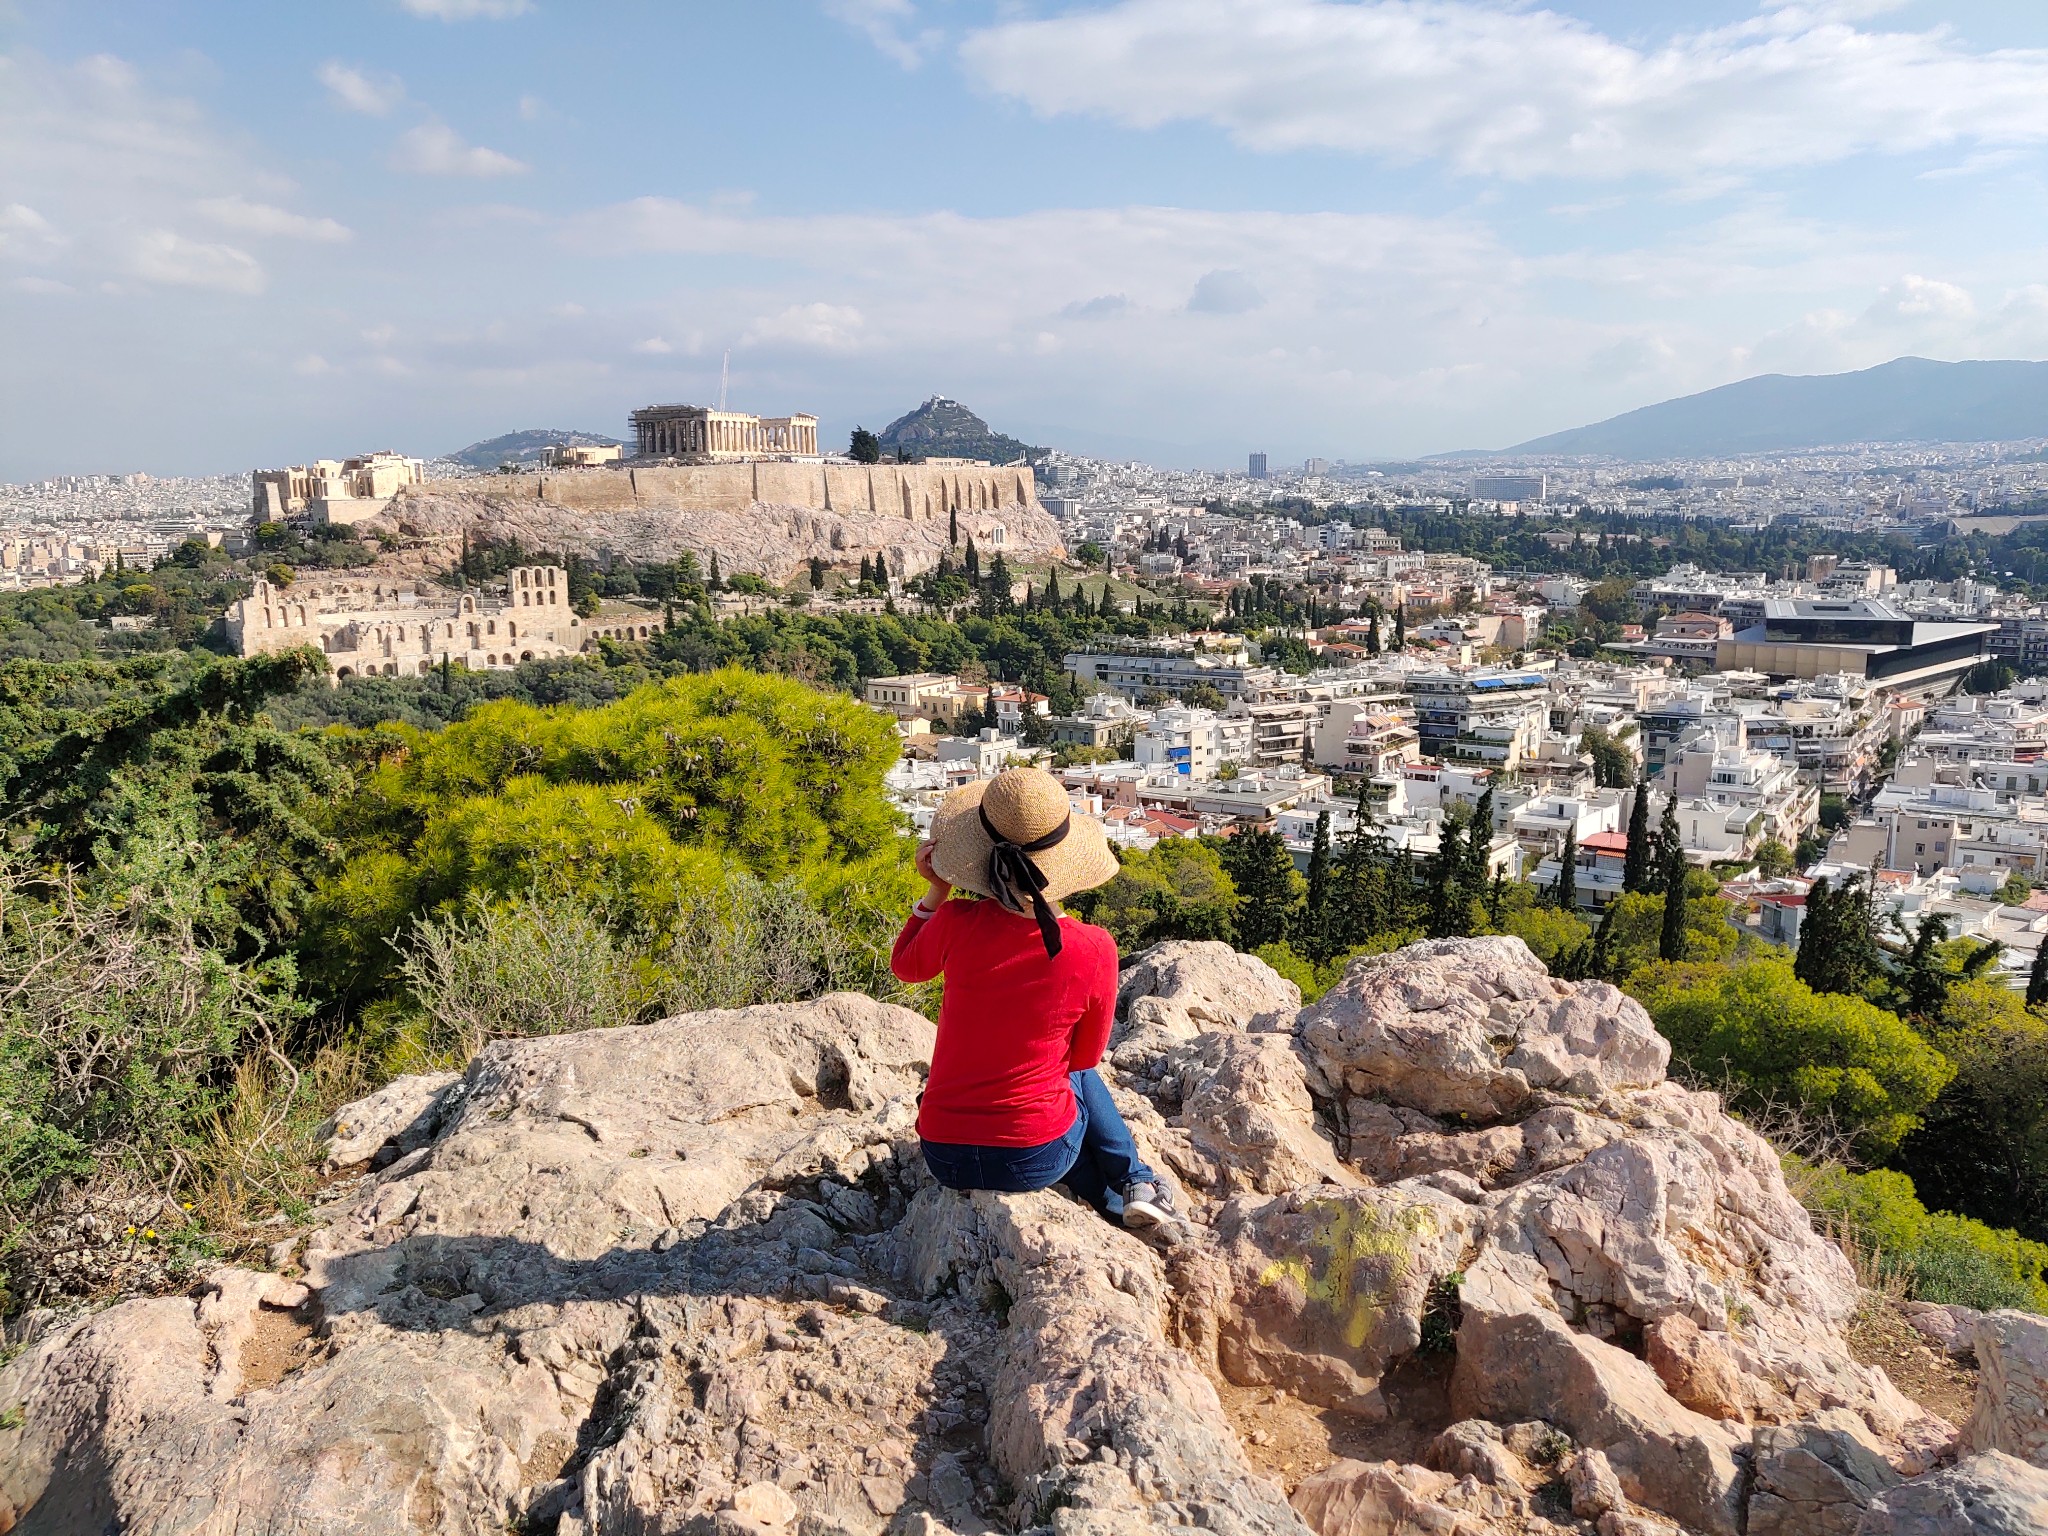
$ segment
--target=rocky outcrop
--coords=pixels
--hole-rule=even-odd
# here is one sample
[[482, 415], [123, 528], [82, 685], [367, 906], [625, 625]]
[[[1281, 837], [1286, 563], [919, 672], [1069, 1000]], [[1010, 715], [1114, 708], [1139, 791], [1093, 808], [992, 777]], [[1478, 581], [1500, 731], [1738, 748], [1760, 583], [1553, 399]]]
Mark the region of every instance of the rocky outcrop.
[[381, 561], [395, 571], [430, 572], [450, 568], [464, 536], [588, 556], [612, 555], [640, 561], [672, 560], [687, 550], [706, 565], [715, 552], [726, 575], [750, 571], [778, 583], [792, 579], [814, 558], [845, 568], [879, 556], [897, 576], [921, 575], [953, 548], [953, 528], [987, 552], [1035, 558], [1064, 550], [1056, 522], [1039, 506], [1029, 470], [950, 470], [920, 466], [828, 466], [763, 463], [575, 472], [558, 475], [432, 481], [406, 489], [367, 527], [397, 540], [402, 551]]
[[[458, 1079], [404, 1079], [336, 1115], [327, 1149], [336, 1180], [306, 1235], [272, 1250], [278, 1273], [226, 1268], [197, 1294], [132, 1301], [44, 1332], [0, 1373], [0, 1529], [494, 1532], [513, 1525], [571, 1536], [966, 1536], [993, 1531], [1079, 1536], [1202, 1530], [1257, 1536], [1425, 1531], [1480, 1536], [1790, 1533], [2038, 1530], [2044, 1473], [2004, 1451], [2038, 1452], [2040, 1320], [1994, 1313], [1974, 1339], [1989, 1395], [1971, 1429], [1987, 1453], [1929, 1476], [1954, 1434], [1847, 1352], [1855, 1276], [1787, 1192], [1772, 1149], [1703, 1096], [1662, 1081], [1663, 1045], [1636, 1006], [1609, 988], [1554, 982], [1518, 940], [1474, 940], [1370, 958], [1296, 1020], [1287, 983], [1219, 946], [1163, 945], [1128, 968], [1110, 1084], [1138, 1136], [1206, 1224], [1165, 1257], [1058, 1193], [957, 1195], [929, 1183], [912, 1130], [932, 1029], [918, 1015], [852, 995], [488, 1046]], [[1298, 1402], [1359, 1434], [1392, 1428], [1424, 1378], [1438, 1406], [1405, 1462], [1329, 1457], [1287, 1489], [1261, 1475], [1233, 1421], [1248, 1396]]]
[[1977, 1452], [1999, 1451], [2048, 1469], [2048, 1319], [2015, 1311], [2000, 1311], [1982, 1315], [1976, 1321], [1972, 1346], [1980, 1367], [1977, 1402], [1964, 1436], [1967, 1447]]
[[2036, 1536], [2048, 1528], [2048, 1473], [1993, 1450], [1875, 1497], [1856, 1529], [1856, 1536]]

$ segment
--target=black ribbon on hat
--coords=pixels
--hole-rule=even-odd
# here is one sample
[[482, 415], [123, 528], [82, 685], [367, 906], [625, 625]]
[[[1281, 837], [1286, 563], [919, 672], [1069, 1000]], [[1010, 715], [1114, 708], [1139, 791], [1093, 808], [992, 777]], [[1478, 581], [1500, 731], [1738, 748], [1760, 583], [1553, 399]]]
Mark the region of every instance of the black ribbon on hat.
[[1027, 916], [1024, 901], [1026, 893], [1049, 958], [1061, 953], [1062, 940], [1056, 915], [1043, 894], [1049, 881], [1029, 855], [1055, 847], [1068, 836], [1072, 822], [1071, 812], [1053, 831], [1028, 844], [1020, 844], [1000, 833], [988, 819], [984, 808], [976, 806], [981, 825], [993, 844], [987, 869], [990, 894], [1008, 911]]

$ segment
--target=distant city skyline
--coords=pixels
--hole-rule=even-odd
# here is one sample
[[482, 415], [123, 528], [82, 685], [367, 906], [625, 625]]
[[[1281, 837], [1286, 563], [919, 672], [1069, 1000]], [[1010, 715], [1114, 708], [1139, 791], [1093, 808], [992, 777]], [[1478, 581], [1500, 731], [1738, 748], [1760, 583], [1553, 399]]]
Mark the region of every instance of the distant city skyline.
[[1177, 466], [1232, 467], [1496, 448], [1762, 372], [1841, 372], [1904, 356], [2048, 358], [2048, 15], [2017, 0], [1687, 0], [1646, 17], [1620, 0], [1570, 0], [1545, 8], [1480, 0], [759, 0], [745, 7], [606, 0], [346, 0], [323, 8], [12, 1], [0, 28], [0, 480], [128, 471], [203, 475], [387, 448], [429, 456], [523, 427], [569, 427], [624, 438], [635, 406], [714, 399], [728, 350], [735, 409], [816, 413], [827, 449], [942, 392], [1023, 440]]

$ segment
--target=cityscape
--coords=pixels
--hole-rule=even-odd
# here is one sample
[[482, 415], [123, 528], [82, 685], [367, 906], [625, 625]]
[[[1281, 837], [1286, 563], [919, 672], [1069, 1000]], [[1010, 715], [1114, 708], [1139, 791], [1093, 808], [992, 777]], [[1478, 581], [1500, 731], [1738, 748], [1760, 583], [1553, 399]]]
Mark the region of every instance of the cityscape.
[[0, 1531], [30, 1536], [2039, 1536], [2048, 1530], [2048, 282], [2048, 16], [2004, 0], [1544, 0], [768, 0], [748, 8], [439, 0], [272, 6], [0, 3], [0, 1477]]

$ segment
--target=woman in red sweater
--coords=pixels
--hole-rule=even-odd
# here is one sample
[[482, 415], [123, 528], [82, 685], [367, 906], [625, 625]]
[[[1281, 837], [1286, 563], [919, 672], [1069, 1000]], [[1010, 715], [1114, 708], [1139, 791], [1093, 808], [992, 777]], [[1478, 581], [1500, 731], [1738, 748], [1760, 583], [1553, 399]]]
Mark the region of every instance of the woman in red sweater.
[[[1064, 788], [1040, 769], [1013, 768], [955, 790], [942, 804], [916, 862], [930, 884], [895, 943], [891, 969], [906, 984], [945, 976], [936, 1044], [917, 1125], [932, 1177], [949, 1188], [1023, 1192], [1062, 1183], [1105, 1215], [1150, 1235], [1176, 1236], [1180, 1219], [1161, 1180], [1143, 1161], [1096, 1068], [1108, 1040], [1116, 1005], [1118, 962], [1115, 941], [1106, 931], [1057, 912], [1059, 899], [1109, 881], [1119, 868], [1098, 821], [1072, 815]], [[957, 886], [986, 899], [949, 901]]]

